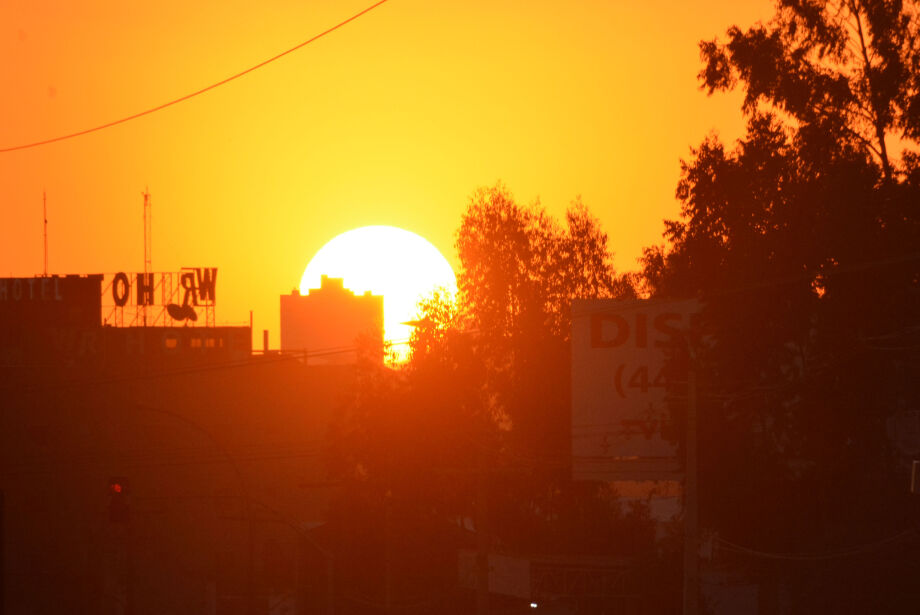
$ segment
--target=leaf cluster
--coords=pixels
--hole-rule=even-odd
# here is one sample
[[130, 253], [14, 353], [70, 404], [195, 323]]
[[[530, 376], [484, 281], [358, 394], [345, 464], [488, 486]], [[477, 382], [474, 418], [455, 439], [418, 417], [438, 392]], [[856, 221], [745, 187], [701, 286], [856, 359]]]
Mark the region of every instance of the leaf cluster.
[[702, 87], [711, 94], [741, 86], [745, 92], [743, 110], [748, 116], [760, 111], [777, 111], [791, 120], [804, 135], [820, 135], [832, 141], [835, 149], [859, 151], [876, 161], [887, 180], [897, 172], [888, 153], [889, 140], [915, 140], [920, 134], [920, 44], [915, 3], [896, 0], [778, 0], [774, 19], [743, 30], [735, 26], [727, 31], [727, 43], [714, 39], [699, 43], [703, 67], [699, 74]]

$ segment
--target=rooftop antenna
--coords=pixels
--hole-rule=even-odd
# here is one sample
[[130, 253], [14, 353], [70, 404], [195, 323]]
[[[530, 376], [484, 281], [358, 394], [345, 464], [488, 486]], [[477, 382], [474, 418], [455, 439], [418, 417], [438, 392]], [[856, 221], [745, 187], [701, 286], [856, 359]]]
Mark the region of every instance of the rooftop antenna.
[[[144, 255], [144, 284], [147, 284], [149, 274], [152, 268], [152, 243], [151, 239], [152, 223], [152, 217], [149, 187], [145, 187], [145, 191], [142, 193], [143, 199]], [[147, 322], [147, 317], [146, 300], [141, 305], [143, 325], [146, 326]]]
[[47, 227], [48, 225], [47, 214], [46, 191], [43, 190], [43, 242], [44, 258], [43, 277], [48, 277], [48, 244]]

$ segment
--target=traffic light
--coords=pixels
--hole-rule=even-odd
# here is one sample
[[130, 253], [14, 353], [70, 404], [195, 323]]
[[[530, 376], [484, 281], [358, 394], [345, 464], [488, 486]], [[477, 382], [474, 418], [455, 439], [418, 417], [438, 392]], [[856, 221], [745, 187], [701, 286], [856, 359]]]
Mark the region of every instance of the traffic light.
[[109, 518], [112, 523], [125, 523], [129, 521], [130, 517], [130, 510], [127, 502], [128, 484], [126, 477], [111, 477], [109, 481], [108, 489], [110, 498], [109, 507]]

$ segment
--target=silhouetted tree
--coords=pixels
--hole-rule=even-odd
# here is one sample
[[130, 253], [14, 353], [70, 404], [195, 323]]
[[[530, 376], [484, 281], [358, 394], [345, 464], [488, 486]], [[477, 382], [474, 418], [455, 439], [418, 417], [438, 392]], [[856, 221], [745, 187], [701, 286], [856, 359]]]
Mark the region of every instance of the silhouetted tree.
[[[701, 453], [702, 519], [730, 540], [774, 552], [824, 551], [875, 540], [915, 523], [906, 492], [906, 478], [886, 434], [886, 419], [899, 410], [918, 407], [917, 328], [920, 324], [920, 260], [920, 188], [916, 173], [917, 105], [918, 53], [916, 3], [779, 1], [774, 20], [743, 31], [733, 26], [727, 43], [701, 42], [702, 84], [710, 93], [740, 85], [745, 91], [746, 133], [732, 149], [709, 136], [684, 163], [676, 194], [682, 205], [680, 220], [665, 221], [666, 246], [645, 250], [644, 290], [657, 297], [701, 296], [705, 301], [697, 366], [701, 374]], [[886, 551], [840, 567], [807, 568], [815, 583], [799, 585], [796, 604], [803, 612], [816, 607], [860, 611], [881, 604], [903, 608], [908, 585], [904, 576], [885, 573], [854, 588], [849, 581], [855, 567], [881, 569]], [[898, 158], [889, 153], [896, 137], [908, 150]]]
[[920, 65], [920, 50], [915, 3], [896, 0], [779, 0], [773, 21], [743, 31], [736, 26], [728, 30], [729, 43], [721, 44], [716, 40], [700, 43], [705, 66], [699, 76], [708, 92], [731, 89], [740, 82], [745, 90], [744, 109], [747, 114], [765, 107], [779, 110], [797, 123], [800, 135], [805, 139], [814, 134], [820, 144], [840, 149], [855, 149], [871, 155], [880, 168], [885, 179], [891, 179], [896, 172], [889, 153], [887, 141], [893, 136], [915, 140], [920, 133], [920, 93], [917, 70]]
[[561, 457], [567, 450], [569, 387], [568, 381], [570, 308], [572, 298], [631, 296], [632, 287], [614, 271], [606, 236], [598, 222], [578, 199], [567, 211], [565, 228], [551, 218], [539, 204], [520, 206], [501, 183], [493, 187], [479, 189], [473, 194], [457, 235], [457, 247], [461, 265], [458, 280], [460, 317], [466, 327], [478, 333], [478, 358], [487, 365], [488, 388], [496, 411], [513, 426], [512, 432], [527, 453]]
[[[389, 568], [404, 570], [403, 578], [426, 579], [425, 561], [442, 561], [472, 537], [460, 528], [459, 519], [476, 517], [475, 504], [484, 480], [489, 506], [488, 533], [496, 539], [495, 548], [521, 552], [615, 554], [651, 553], [655, 530], [645, 505], [624, 506], [606, 485], [571, 483], [567, 459], [569, 432], [569, 307], [572, 297], [631, 296], [632, 286], [615, 274], [605, 232], [583, 204], [574, 202], [560, 225], [538, 205], [520, 206], [502, 184], [473, 193], [457, 234], [459, 298], [437, 293], [423, 302], [412, 337], [410, 362], [394, 369], [370, 360], [361, 370], [358, 398], [338, 427], [332, 461], [344, 485], [334, 516], [355, 530], [344, 532], [380, 553], [385, 550], [380, 519], [387, 519], [390, 535], [416, 538], [400, 542], [399, 562]], [[363, 569], [365, 592], [380, 596], [381, 557], [355, 558], [355, 569]], [[444, 591], [431, 577], [415, 593]], [[410, 575], [406, 563], [411, 560], [421, 565]]]
[[[570, 412], [570, 306], [573, 298], [634, 297], [632, 286], [614, 271], [608, 240], [598, 221], [578, 199], [566, 211], [564, 226], [550, 217], [540, 204], [520, 205], [502, 184], [477, 190], [472, 196], [456, 238], [460, 264], [456, 321], [472, 338], [472, 360], [484, 367], [478, 387], [482, 402], [501, 429], [496, 444], [501, 447], [490, 463], [501, 470], [494, 480], [498, 533], [521, 548], [555, 551], [592, 549], [601, 553], [621, 552], [652, 543], [647, 510], [624, 516], [607, 492], [594, 485], [575, 485], [569, 480]], [[645, 542], [625, 539], [627, 535], [644, 537]]]

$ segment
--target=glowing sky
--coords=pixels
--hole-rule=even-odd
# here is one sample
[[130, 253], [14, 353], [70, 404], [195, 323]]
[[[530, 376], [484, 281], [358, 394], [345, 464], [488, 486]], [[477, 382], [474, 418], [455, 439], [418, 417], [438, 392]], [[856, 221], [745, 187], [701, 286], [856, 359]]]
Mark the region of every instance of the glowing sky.
[[[393, 0], [319, 42], [205, 96], [105, 132], [33, 150], [0, 155], [0, 275], [28, 276], [42, 271], [41, 192], [48, 190], [51, 273], [137, 271], [143, 268], [141, 191], [148, 185], [153, 198], [153, 268], [159, 271], [188, 266], [218, 266], [217, 321], [244, 324], [253, 309], [255, 330], [271, 329], [272, 346], [277, 346], [278, 297], [296, 287], [309, 258], [331, 238], [351, 228], [382, 223], [404, 228], [427, 238], [456, 266], [453, 236], [470, 192], [501, 179], [525, 203], [538, 198], [556, 215], [579, 193], [609, 232], [619, 269], [633, 269], [642, 246], [660, 242], [661, 219], [677, 215], [674, 193], [681, 158], [713, 128], [731, 140], [741, 131], [738, 95], [708, 98], [697, 88], [698, 41], [770, 16], [772, 4], [765, 1], [562, 2]], [[261, 2], [216, 0], [146, 2], [5, 0], [0, 9], [0, 147], [72, 132], [147, 108], [214, 82], [296, 44], [370, 4], [367, 0]]]
[[390, 226], [367, 226], [345, 232], [325, 244], [310, 260], [301, 279], [299, 287], [301, 294], [309, 294], [311, 290], [320, 288], [323, 275], [343, 279], [345, 287], [359, 295], [367, 291], [384, 296], [384, 338], [394, 344], [393, 351], [400, 357], [408, 357], [408, 348], [405, 343], [411, 336], [411, 327], [405, 323], [419, 318], [418, 303], [435, 292], [443, 292], [453, 297], [457, 291], [455, 275], [450, 265], [436, 247], [425, 239], [413, 233]]

